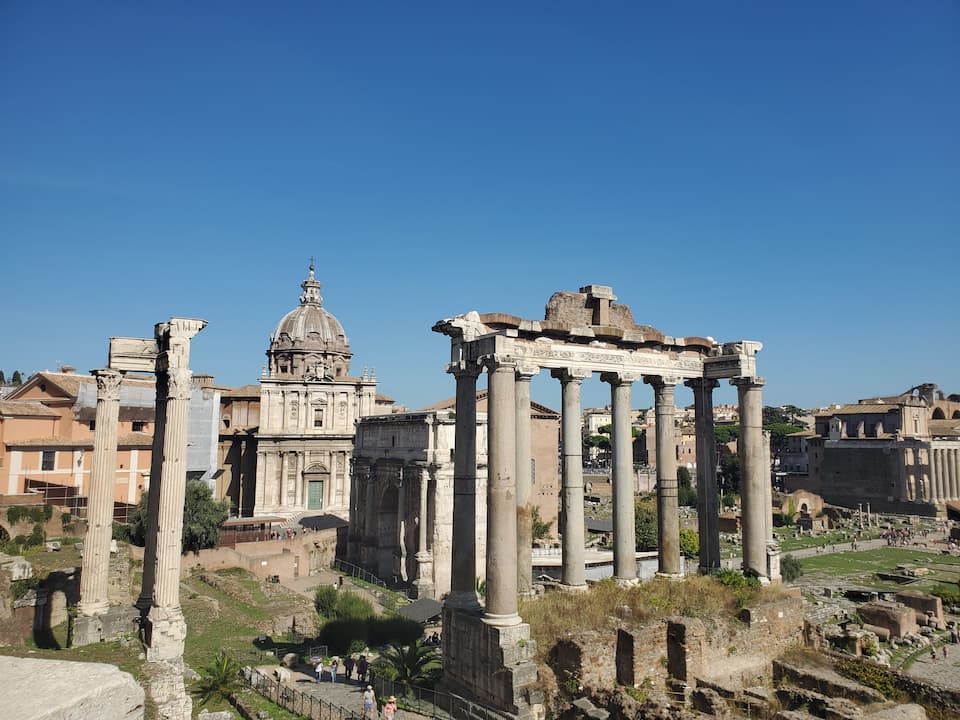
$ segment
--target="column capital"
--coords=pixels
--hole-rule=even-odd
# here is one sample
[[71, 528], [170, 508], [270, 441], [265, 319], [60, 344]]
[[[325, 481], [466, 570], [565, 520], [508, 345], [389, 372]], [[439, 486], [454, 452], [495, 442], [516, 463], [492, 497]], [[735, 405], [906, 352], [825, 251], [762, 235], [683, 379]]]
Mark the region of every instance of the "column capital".
[[192, 374], [189, 369], [180, 367], [171, 368], [167, 371], [168, 383], [168, 399], [189, 400], [191, 394], [192, 386], [191, 382]]
[[602, 382], [606, 382], [615, 385], [631, 384], [638, 381], [643, 377], [641, 373], [637, 372], [622, 371], [602, 372], [600, 378]]
[[766, 384], [764, 378], [756, 376], [749, 376], [747, 377], [731, 378], [729, 382], [733, 386], [746, 388], [761, 387]]
[[482, 369], [478, 364], [468, 362], [461, 360], [461, 361], [449, 363], [446, 368], [446, 372], [453, 375], [458, 378], [461, 377], [470, 377], [477, 378]]
[[516, 368], [516, 380], [522, 382], [530, 382], [534, 376], [540, 373], [541, 368], [535, 365], [525, 364], [518, 362]]
[[508, 369], [515, 372], [519, 365], [518, 360], [514, 357], [509, 355], [493, 354], [481, 356], [478, 363], [488, 372], [491, 373], [501, 370]]
[[701, 377], [698, 378], [692, 378], [685, 381], [684, 385], [696, 391], [699, 390], [713, 390], [720, 386], [718, 380]]
[[643, 378], [644, 383], [653, 386], [656, 390], [665, 387], [673, 387], [681, 383], [681, 378], [675, 376], [657, 375], [644, 375]]
[[585, 379], [591, 377], [592, 371], [582, 368], [573, 367], [569, 368], [561, 368], [551, 370], [551, 377], [558, 379], [562, 382], [575, 382], [579, 384]]
[[189, 339], [193, 337], [207, 326], [207, 320], [189, 318], [171, 317], [169, 321], [155, 324], [155, 337], [159, 338], [163, 335], [179, 339]]
[[95, 376], [97, 385], [98, 399], [115, 400], [119, 400], [122, 377], [121, 373], [115, 370], [108, 368], [101, 368], [90, 372]]

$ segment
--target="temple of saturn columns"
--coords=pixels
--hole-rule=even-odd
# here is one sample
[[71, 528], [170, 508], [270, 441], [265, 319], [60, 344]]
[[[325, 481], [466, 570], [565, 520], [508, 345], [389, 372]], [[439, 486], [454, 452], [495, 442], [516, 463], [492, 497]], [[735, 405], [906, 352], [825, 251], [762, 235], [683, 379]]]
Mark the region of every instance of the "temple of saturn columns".
[[[763, 346], [753, 341], [719, 343], [704, 337], [670, 337], [650, 326], [635, 324], [629, 306], [616, 303], [611, 287], [589, 285], [576, 292], [558, 291], [548, 301], [544, 320], [528, 320], [504, 313], [479, 314], [474, 311], [437, 322], [432, 329], [451, 338], [451, 360], [447, 370], [456, 378], [456, 430], [451, 591], [444, 606], [443, 621], [445, 679], [457, 689], [518, 718], [533, 717], [541, 699], [535, 689], [537, 674], [529, 628], [519, 615], [518, 596], [530, 589], [529, 467], [530, 379], [545, 370], [562, 385], [562, 589], [585, 590], [584, 529], [580, 388], [583, 381], [596, 372], [610, 386], [612, 411], [614, 578], [623, 584], [637, 582], [630, 414], [632, 384], [642, 380], [654, 390], [657, 435], [658, 573], [672, 578], [681, 576], [673, 390], [680, 382], [693, 389], [696, 417], [700, 571], [707, 574], [720, 569], [717, 483], [712, 394], [720, 379], [728, 379], [739, 391], [743, 569], [765, 581], [779, 581], [779, 553], [772, 540], [771, 489], [762, 424], [762, 378], [757, 376], [755, 355]], [[486, 542], [486, 603], [481, 607], [476, 591], [476, 390], [479, 373], [487, 372], [488, 404], [488, 464]]]
[[78, 616], [74, 625], [74, 644], [85, 644], [105, 639], [126, 624], [129, 608], [110, 608], [107, 596], [119, 403], [122, 373], [129, 371], [147, 372], [156, 374], [156, 415], [147, 510], [147, 527], [142, 589], [137, 604], [141, 632], [146, 649], [148, 690], [163, 720], [190, 720], [192, 704], [183, 684], [183, 653], [187, 627], [180, 607], [179, 588], [191, 376], [189, 365], [190, 339], [206, 326], [206, 320], [173, 318], [155, 326], [154, 339], [111, 338], [108, 368], [95, 371], [98, 389], [91, 485], [88, 508], [88, 531], [85, 537]]

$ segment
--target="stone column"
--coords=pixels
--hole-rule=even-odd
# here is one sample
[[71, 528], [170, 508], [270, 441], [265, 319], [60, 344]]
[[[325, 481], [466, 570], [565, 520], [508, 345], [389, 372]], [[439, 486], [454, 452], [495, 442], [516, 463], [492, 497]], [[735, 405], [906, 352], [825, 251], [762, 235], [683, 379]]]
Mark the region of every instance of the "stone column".
[[186, 627], [179, 601], [179, 591], [189, 409], [192, 386], [189, 365], [189, 340], [206, 325], [204, 321], [175, 318], [168, 323], [161, 323], [157, 327], [161, 350], [157, 365], [158, 373], [166, 373], [168, 384], [160, 491], [157, 518], [155, 581], [152, 606], [147, 617], [147, 658], [149, 662], [182, 658]]
[[950, 482], [951, 492], [951, 499], [955, 500], [960, 498], [960, 488], [958, 488], [958, 450], [950, 450], [948, 456], [948, 462]]
[[766, 547], [766, 516], [771, 510], [766, 504], [766, 490], [764, 486], [770, 482], [764, 475], [762, 412], [762, 393], [763, 379], [758, 377], [732, 378], [730, 383], [738, 388], [740, 428], [738, 447], [741, 469], [741, 480], [743, 568], [745, 572], [753, 571], [760, 577], [767, 578]]
[[551, 375], [561, 381], [562, 395], [562, 525], [561, 532], [562, 556], [561, 581], [565, 589], [586, 590], [584, 544], [585, 540], [583, 471], [581, 430], [582, 422], [580, 392], [583, 379], [592, 375], [589, 371], [577, 369], [559, 369], [551, 371]]
[[696, 378], [684, 383], [693, 390], [695, 414], [697, 478], [697, 496], [699, 543], [699, 573], [704, 574], [712, 574], [720, 570], [720, 553], [718, 507], [717, 461], [713, 402], [712, 392], [720, 384], [715, 380]]
[[479, 366], [463, 362], [450, 364], [447, 371], [456, 377], [454, 484], [452, 547], [451, 590], [445, 602], [448, 606], [479, 613], [480, 607], [476, 591], [476, 474], [477, 470], [476, 447], [476, 384], [480, 370]]
[[613, 459], [612, 478], [614, 577], [619, 584], [631, 584], [637, 581], [633, 460], [633, 441], [630, 417], [632, 384], [641, 376], [615, 372], [601, 373], [601, 380], [611, 385], [612, 424], [612, 453]]
[[681, 575], [676, 444], [674, 388], [679, 378], [660, 376], [648, 376], [643, 380], [655, 389], [656, 448], [657, 462], [658, 545], [659, 574], [675, 577]]
[[517, 549], [516, 439], [516, 398], [515, 387], [516, 365], [507, 358], [491, 356], [484, 360], [488, 373], [488, 452], [486, 562], [486, 606], [483, 619], [488, 625], [505, 626], [519, 624], [517, 589], [518, 568]]
[[362, 561], [369, 571], [376, 572], [378, 564], [377, 551], [378, 544], [376, 528], [376, 514], [378, 502], [376, 495], [376, 482], [379, 468], [375, 465], [369, 469], [366, 479], [366, 493], [364, 509], [364, 528], [363, 533], [364, 539], [361, 549], [361, 555]]
[[94, 371], [98, 389], [95, 423], [94, 452], [92, 461], [87, 520], [88, 527], [84, 542], [78, 611], [81, 616], [92, 617], [106, 612], [109, 607], [108, 584], [113, 515], [113, 491], [117, 462], [118, 424], [121, 376], [119, 372], [107, 368]]
[[420, 468], [419, 473], [418, 541], [418, 550], [415, 557], [417, 564], [417, 577], [413, 584], [416, 590], [416, 598], [435, 597], [436, 593], [433, 578], [433, 562], [432, 554], [428, 546], [429, 500], [428, 490], [429, 486], [428, 474], [426, 469]]
[[156, 545], [157, 541], [160, 495], [162, 481], [163, 449], [165, 440], [168, 388], [169, 384], [166, 370], [158, 367], [156, 371], [155, 394], [155, 424], [152, 448], [150, 478], [148, 489], [143, 575], [140, 595], [136, 605], [144, 619], [152, 607], [156, 573]]
[[532, 484], [531, 459], [531, 430], [530, 387], [532, 377], [539, 372], [539, 368], [533, 367], [518, 367], [516, 375], [516, 453], [517, 535], [518, 593], [525, 595], [531, 593], [533, 585], [532, 571], [533, 513], [536, 505], [531, 502]]
[[397, 517], [397, 540], [399, 568], [397, 568], [397, 574], [403, 582], [407, 582], [406, 561], [407, 554], [406, 541], [406, 497], [408, 484], [405, 475], [405, 471], [402, 467], [399, 471], [398, 490]]

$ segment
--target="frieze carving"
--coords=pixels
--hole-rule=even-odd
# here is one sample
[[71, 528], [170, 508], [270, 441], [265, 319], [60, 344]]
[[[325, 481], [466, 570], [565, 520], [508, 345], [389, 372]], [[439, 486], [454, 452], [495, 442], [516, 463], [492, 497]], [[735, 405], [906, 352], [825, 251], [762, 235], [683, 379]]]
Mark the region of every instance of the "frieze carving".
[[686, 374], [700, 375], [703, 371], [703, 361], [699, 358], [681, 358], [649, 352], [611, 350], [604, 352], [597, 349], [580, 348], [552, 343], [526, 342], [515, 342], [510, 350], [519, 360], [528, 359], [537, 361], [540, 366], [562, 363], [571, 363], [606, 368], [610, 366], [619, 366], [639, 373], [645, 371], [657, 369], [666, 369], [682, 371]]
[[94, 371], [97, 383], [98, 399], [111, 400], [119, 400], [122, 377], [120, 373], [110, 369], [102, 369]]

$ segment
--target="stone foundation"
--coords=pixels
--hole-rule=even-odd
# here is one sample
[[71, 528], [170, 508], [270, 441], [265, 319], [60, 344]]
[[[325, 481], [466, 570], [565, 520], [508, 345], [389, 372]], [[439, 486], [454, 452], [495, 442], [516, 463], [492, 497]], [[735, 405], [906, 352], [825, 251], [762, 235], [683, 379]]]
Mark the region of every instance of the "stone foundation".
[[451, 689], [467, 694], [483, 704], [521, 720], [542, 717], [543, 694], [537, 689], [538, 671], [532, 659], [535, 653], [535, 643], [530, 638], [529, 625], [523, 623], [502, 627], [488, 625], [478, 616], [445, 606], [443, 613], [443, 634], [445, 638], [456, 638], [455, 642], [444, 643], [444, 678]]
[[139, 616], [139, 612], [131, 606], [117, 606], [109, 608], [104, 614], [93, 616], [79, 616], [74, 619], [71, 636], [71, 646], [76, 647], [117, 639], [124, 636], [136, 633]]
[[192, 711], [192, 701], [185, 689], [183, 678], [184, 663], [181, 656], [174, 659], [155, 662], [147, 662], [144, 666], [146, 678], [145, 684], [147, 692], [157, 708], [157, 715], [160, 720], [190, 720]]
[[182, 658], [187, 629], [185, 620], [180, 612], [173, 613], [166, 611], [162, 608], [153, 606], [143, 621], [143, 640], [147, 647], [146, 652], [148, 662], [171, 661]]

